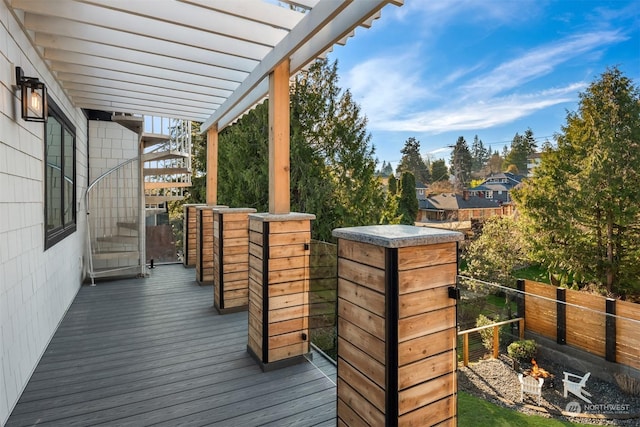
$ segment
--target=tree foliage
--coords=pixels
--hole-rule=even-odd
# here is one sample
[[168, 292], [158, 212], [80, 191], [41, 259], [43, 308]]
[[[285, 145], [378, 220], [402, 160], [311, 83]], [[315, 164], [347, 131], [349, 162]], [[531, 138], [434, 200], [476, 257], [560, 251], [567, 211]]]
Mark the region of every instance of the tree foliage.
[[616, 68], [607, 70], [581, 94], [577, 112], [569, 112], [561, 132], [556, 136], [557, 146], [555, 150], [548, 147], [542, 154], [541, 163], [535, 170], [533, 178], [525, 182], [524, 186], [512, 195], [530, 228], [530, 234], [535, 244], [535, 254], [538, 260], [555, 272], [569, 273], [582, 284], [593, 283], [608, 293], [631, 294], [640, 289], [640, 186], [640, 90]]
[[451, 172], [456, 180], [456, 184], [459, 188], [466, 187], [471, 180], [472, 162], [472, 157], [467, 143], [463, 136], [460, 136], [453, 147], [451, 155]]
[[478, 173], [482, 171], [485, 167], [490, 158], [491, 154], [490, 150], [485, 147], [481, 139], [479, 139], [478, 135], [475, 135], [470, 151], [472, 158], [471, 171], [474, 173]]
[[400, 222], [402, 224], [413, 225], [417, 219], [417, 215], [419, 211], [419, 203], [416, 194], [416, 184], [414, 176], [411, 172], [404, 172], [401, 177], [400, 186], [400, 193], [398, 201], [398, 213], [401, 217]]
[[514, 165], [521, 174], [526, 174], [527, 170], [527, 157], [532, 153], [536, 152], [537, 146], [533, 132], [529, 127], [523, 135], [516, 133], [511, 143], [511, 146], [503, 162], [503, 170], [508, 170], [511, 165]]
[[[384, 195], [380, 180], [376, 175], [376, 162], [366, 127], [367, 122], [348, 90], [344, 92], [338, 85], [337, 62], [329, 64], [327, 60], [318, 60], [306, 72], [298, 74], [291, 88], [290, 186], [291, 190], [291, 211], [314, 213], [317, 219], [312, 222], [312, 236], [317, 239], [330, 241], [333, 228], [375, 224], [380, 221], [384, 207]], [[265, 101], [220, 133], [218, 160], [218, 203], [236, 207], [254, 207], [260, 212], [268, 211], [268, 101]], [[204, 175], [206, 154], [194, 164], [200, 169], [198, 175]], [[198, 188], [194, 188], [192, 202], [203, 202]], [[203, 152], [202, 141], [196, 155]]]
[[516, 278], [513, 273], [515, 268], [525, 263], [528, 258], [527, 244], [519, 227], [515, 220], [510, 217], [490, 217], [484, 224], [480, 236], [470, 244], [465, 255], [468, 271], [471, 276], [478, 279], [504, 284], [508, 286], [515, 286]]
[[444, 159], [438, 159], [431, 162], [431, 172], [432, 182], [447, 181], [449, 180], [449, 172]]
[[411, 137], [406, 140], [404, 147], [401, 149], [402, 157], [396, 170], [399, 175], [405, 172], [410, 172], [416, 180], [425, 184], [431, 182], [430, 172], [420, 154], [420, 141], [413, 137]]

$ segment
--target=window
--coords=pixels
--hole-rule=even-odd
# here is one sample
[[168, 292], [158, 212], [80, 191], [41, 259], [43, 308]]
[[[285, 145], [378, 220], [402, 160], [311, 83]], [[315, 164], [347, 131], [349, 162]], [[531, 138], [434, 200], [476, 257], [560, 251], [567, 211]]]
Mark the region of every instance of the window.
[[45, 125], [45, 250], [54, 245], [76, 230], [76, 199], [75, 156], [75, 128], [54, 102], [48, 97], [49, 111], [48, 119]]

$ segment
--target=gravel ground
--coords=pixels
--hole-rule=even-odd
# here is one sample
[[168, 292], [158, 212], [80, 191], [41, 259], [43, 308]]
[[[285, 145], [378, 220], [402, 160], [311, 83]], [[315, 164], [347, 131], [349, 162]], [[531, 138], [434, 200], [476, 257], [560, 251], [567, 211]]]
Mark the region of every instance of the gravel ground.
[[[512, 368], [511, 361], [505, 355], [498, 359], [484, 360], [459, 369], [458, 381], [459, 389], [497, 404], [528, 414], [533, 414], [581, 423], [623, 426], [640, 426], [640, 396], [631, 396], [624, 393], [617, 385], [600, 380], [592, 376], [588, 379], [585, 390], [591, 393], [591, 400], [595, 406], [589, 407], [587, 403], [570, 394], [564, 399], [562, 379], [564, 371], [580, 375], [584, 373], [543, 360], [538, 360], [538, 366], [556, 375], [553, 380], [546, 379], [542, 391], [541, 405], [537, 406], [537, 397], [525, 394], [524, 402], [520, 402], [520, 385], [517, 372]], [[583, 413], [578, 416], [567, 415], [566, 407], [569, 402], [579, 402]], [[530, 366], [521, 366], [522, 370]], [[590, 418], [584, 418], [588, 413]], [[617, 405], [617, 407], [603, 405]], [[628, 418], [630, 414], [634, 418]]]

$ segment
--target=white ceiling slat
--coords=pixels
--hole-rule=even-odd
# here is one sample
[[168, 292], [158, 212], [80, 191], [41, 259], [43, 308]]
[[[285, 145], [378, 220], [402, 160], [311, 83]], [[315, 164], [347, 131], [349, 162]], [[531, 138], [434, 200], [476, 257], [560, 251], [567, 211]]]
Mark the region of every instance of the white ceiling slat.
[[117, 47], [105, 45], [74, 39], [44, 35], [36, 35], [36, 42], [45, 48], [45, 58], [49, 49], [61, 52], [63, 51], [83, 54], [83, 52], [92, 51], [99, 52], [99, 57], [109, 59], [167, 69], [168, 70], [182, 71], [194, 74], [214, 77], [239, 83], [248, 75], [248, 71], [238, 71], [233, 69], [217, 67], [195, 62]]
[[125, 73], [156, 77], [161, 79], [165, 79], [188, 82], [194, 84], [207, 84], [212, 87], [216, 87], [226, 89], [237, 87], [237, 83], [228, 80], [209, 77], [176, 70], [161, 69], [156, 67], [119, 61], [83, 54], [52, 49], [45, 50], [45, 59], [52, 61], [52, 67], [55, 71], [55, 62], [62, 62], [106, 69]]
[[258, 0], [243, 0], [239, 1], [219, 0], [178, 0], [184, 2], [213, 10], [217, 10], [228, 14], [240, 17], [278, 28], [283, 28], [290, 31], [302, 18], [304, 14], [294, 10], [274, 5]]
[[114, 112], [123, 112], [140, 115], [158, 116], [197, 121], [202, 122], [205, 118], [204, 116], [195, 114], [185, 114], [185, 112], [180, 110], [173, 110], [170, 108], [154, 109], [156, 108], [139, 107], [135, 105], [111, 102], [94, 102], [88, 101], [83, 104], [83, 108], [91, 109]]
[[[137, 98], [125, 98], [116, 96], [101, 94], [90, 94], [85, 97], [81, 96], [73, 97], [81, 103], [94, 102], [109, 102], [123, 104], [136, 105], [137, 107], [144, 108], [163, 109], [167, 107], [167, 104], [163, 102], [154, 102], [156, 101]], [[181, 110], [184, 114], [193, 115], [206, 114], [207, 109], [188, 106], [182, 106]]]
[[62, 44], [70, 39], [74, 39], [106, 45], [121, 47], [171, 57], [207, 64], [214, 64], [221, 67], [250, 72], [259, 61], [252, 59], [218, 52], [200, 47], [196, 47], [159, 39], [143, 36], [133, 36], [129, 33], [72, 21], [60, 18], [41, 17], [30, 14], [25, 24], [29, 30], [34, 31], [36, 43], [40, 44], [45, 42], [49, 43], [49, 47], [57, 47], [53, 43]]
[[[236, 39], [273, 47], [286, 35], [286, 31], [269, 25], [262, 24], [239, 17], [222, 13], [218, 11], [203, 8], [195, 9], [198, 13], [194, 13], [194, 8], [190, 5], [172, 0], [154, 0], [153, 2], [112, 0], [77, 0], [85, 3], [90, 4], [132, 14], [136, 16], [149, 18], [159, 21], [219, 34]], [[56, 0], [58, 2], [66, 0]]]
[[162, 89], [174, 92], [183, 92], [187, 94], [201, 94], [205, 96], [209, 96], [226, 99], [233, 92], [230, 90], [219, 89], [206, 86], [200, 86], [183, 82], [172, 81], [148, 76], [136, 75], [115, 71], [88, 67], [80, 65], [61, 63], [56, 63], [55, 67], [58, 79], [62, 82], [88, 82], [92, 79], [96, 79], [104, 85], [108, 85], [112, 87], [120, 87], [126, 89], [130, 87], [143, 86], [148, 88], [147, 90], [160, 94]]
[[[28, 26], [30, 19], [39, 19], [31, 14], [60, 18], [101, 27], [123, 31], [136, 36], [144, 36], [172, 41], [190, 46], [215, 46], [217, 51], [259, 60], [271, 49], [265, 45], [252, 43], [204, 31], [133, 15], [88, 4], [78, 3], [68, 0], [43, 1], [39, 0], [12, 0], [14, 6], [28, 12], [25, 17], [25, 25]], [[83, 38], [81, 33], [76, 38]]]
[[169, 98], [173, 101], [179, 99], [191, 100], [203, 104], [220, 106], [226, 98], [222, 97], [212, 96], [196, 92], [189, 92], [160, 87], [156, 87], [145, 85], [135, 84], [127, 82], [122, 82], [117, 85], [113, 85], [110, 81], [94, 77], [64, 74], [60, 74], [58, 78], [65, 83], [64, 85], [67, 90], [81, 89], [87, 91], [93, 90], [97, 93], [119, 94], [130, 98], [129, 94], [134, 93], [161, 99]]
[[[162, 102], [166, 105], [166, 96], [141, 91], [129, 91], [123, 89], [77, 83], [66, 84], [66, 90], [74, 99], [81, 96], [85, 97], [94, 94], [98, 97], [107, 96], [117, 96], [123, 98], [141, 99], [141, 100]], [[208, 112], [212, 106], [219, 106], [220, 102], [216, 103], [210, 100], [204, 100], [191, 97], [181, 96], [172, 99], [172, 104], [178, 106], [183, 106], [194, 107]]]
[[246, 95], [254, 89], [283, 59], [288, 58], [295, 49], [305, 43], [313, 32], [336, 16], [349, 0], [337, 2], [337, 1], [326, 0], [318, 3], [317, 7], [307, 13], [301, 22], [273, 49], [230, 97], [221, 108], [223, 111], [217, 110], [212, 115], [201, 127], [201, 131], [204, 132], [215, 123], [229, 110], [233, 109], [240, 103], [247, 108], [252, 105], [254, 101], [245, 99]]
[[345, 43], [358, 26], [368, 27], [386, 4], [401, 4], [403, 0], [280, 0], [297, 7], [293, 9], [268, 0], [5, 0], [15, 18], [19, 20], [35, 48], [76, 107], [137, 114], [154, 115], [204, 121], [203, 131], [215, 123], [221, 129], [235, 121], [264, 98], [268, 92], [268, 74], [283, 60], [290, 59], [292, 75], [330, 51], [336, 43]]

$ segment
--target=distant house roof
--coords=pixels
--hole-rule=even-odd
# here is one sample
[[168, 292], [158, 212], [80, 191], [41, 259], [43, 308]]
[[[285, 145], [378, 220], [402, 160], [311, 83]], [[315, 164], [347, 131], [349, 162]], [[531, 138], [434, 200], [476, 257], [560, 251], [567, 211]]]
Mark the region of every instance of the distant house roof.
[[450, 193], [445, 193], [431, 196], [423, 200], [419, 200], [419, 207], [423, 210], [441, 210], [448, 211], [464, 209], [487, 209], [500, 207], [496, 201], [476, 196], [470, 196], [466, 199], [461, 195]]
[[468, 189], [471, 191], [509, 191], [515, 186], [522, 182], [524, 177], [520, 175], [512, 174], [514, 173], [504, 172], [506, 173], [493, 174], [485, 179], [483, 183], [478, 186]]

